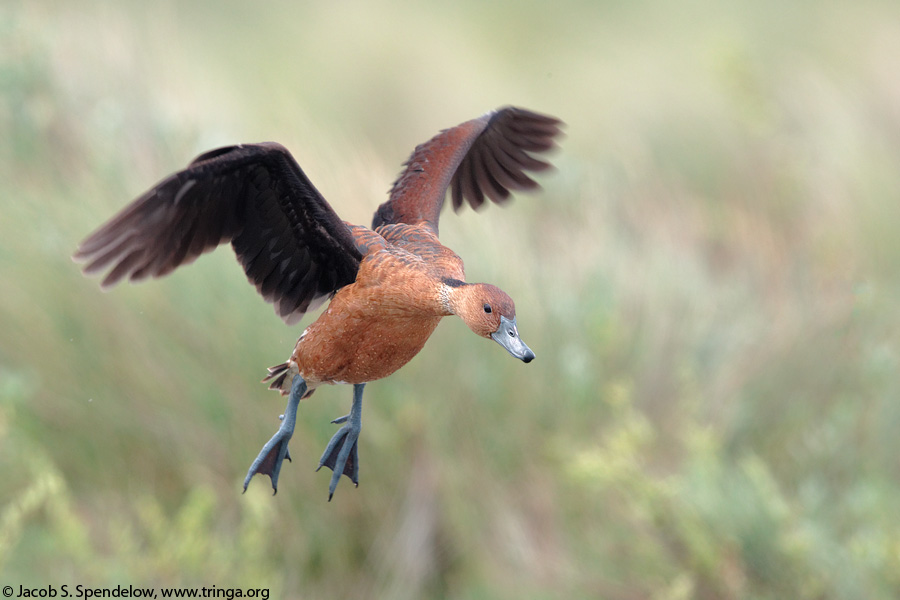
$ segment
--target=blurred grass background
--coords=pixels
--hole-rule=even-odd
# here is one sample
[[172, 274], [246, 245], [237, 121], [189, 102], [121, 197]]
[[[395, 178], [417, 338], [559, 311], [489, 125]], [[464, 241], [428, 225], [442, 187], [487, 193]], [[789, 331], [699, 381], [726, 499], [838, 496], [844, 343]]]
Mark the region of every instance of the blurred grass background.
[[[181, 2], [4, 0], [0, 19], [0, 584], [266, 586], [284, 598], [565, 598], [654, 599], [895, 598], [900, 596], [900, 355], [900, 14], [891, 0], [762, 2], [475, 2]], [[278, 424], [284, 401], [257, 383], [267, 366], [285, 360], [301, 328], [287, 328], [257, 297], [226, 247], [161, 281], [103, 292], [68, 259], [80, 239], [153, 183], [214, 145], [270, 140], [283, 142], [343, 217], [365, 225], [413, 146], [443, 129], [508, 103], [560, 116], [569, 126], [542, 194], [520, 195], [511, 207], [444, 217], [442, 239], [465, 258], [469, 280], [497, 283], [516, 299], [521, 333], [539, 358], [526, 367], [449, 319], [417, 358], [400, 373], [367, 389], [360, 488], [343, 481], [332, 503], [326, 503], [329, 473], [314, 473], [315, 462], [350, 400], [350, 388], [328, 388], [303, 405], [277, 497], [260, 478], [241, 496], [245, 470]]]

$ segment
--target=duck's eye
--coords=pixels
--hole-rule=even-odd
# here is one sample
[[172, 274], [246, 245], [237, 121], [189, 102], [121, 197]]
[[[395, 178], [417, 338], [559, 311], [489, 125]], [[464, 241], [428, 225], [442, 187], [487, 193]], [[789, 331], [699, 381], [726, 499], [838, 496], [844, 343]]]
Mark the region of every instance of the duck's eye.
[[483, 309], [485, 313], [490, 314], [492, 313], [492, 309], [490, 305], [491, 304], [486, 303], [483, 305]]

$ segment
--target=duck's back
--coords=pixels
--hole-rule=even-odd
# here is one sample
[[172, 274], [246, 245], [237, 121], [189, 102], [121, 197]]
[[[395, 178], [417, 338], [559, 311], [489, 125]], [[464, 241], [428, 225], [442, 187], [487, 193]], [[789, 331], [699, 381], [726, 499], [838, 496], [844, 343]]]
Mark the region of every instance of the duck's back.
[[444, 279], [465, 280], [464, 266], [460, 257], [453, 251], [441, 244], [437, 236], [431, 229], [420, 226], [398, 223], [379, 226], [376, 230], [387, 242], [420, 258], [424, 261], [424, 266], [429, 273], [438, 283]]

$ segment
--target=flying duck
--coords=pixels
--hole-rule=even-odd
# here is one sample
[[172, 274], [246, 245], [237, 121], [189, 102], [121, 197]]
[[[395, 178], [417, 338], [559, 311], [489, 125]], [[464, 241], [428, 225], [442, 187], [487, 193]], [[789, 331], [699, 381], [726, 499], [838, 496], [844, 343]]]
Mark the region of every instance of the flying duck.
[[514, 301], [494, 284], [466, 282], [462, 259], [438, 240], [439, 215], [449, 187], [454, 211], [466, 202], [477, 210], [489, 199], [497, 204], [508, 200], [511, 190], [532, 190], [539, 185], [525, 173], [546, 170], [550, 164], [534, 155], [553, 149], [562, 124], [558, 119], [519, 108], [505, 107], [443, 131], [415, 148], [387, 198], [377, 209], [370, 229], [342, 221], [285, 148], [277, 143], [245, 144], [219, 148], [200, 155], [184, 169], [162, 180], [85, 239], [72, 257], [90, 274], [107, 271], [101, 287], [108, 288], [125, 279], [133, 281], [162, 276], [229, 241], [250, 282], [289, 326], [330, 298], [329, 306], [301, 334], [288, 361], [271, 368], [263, 381], [289, 398], [279, 429], [254, 460], [244, 480], [244, 491], [255, 474], [269, 474], [274, 493], [294, 428], [299, 403], [323, 384], [353, 384], [351, 413], [332, 422], [345, 425], [330, 440], [318, 464], [333, 470], [328, 493], [330, 501], [342, 474], [358, 485], [358, 450], [364, 385], [393, 373], [418, 354], [443, 316], [458, 315], [476, 335], [494, 340], [526, 364], [536, 357], [518, 335]]

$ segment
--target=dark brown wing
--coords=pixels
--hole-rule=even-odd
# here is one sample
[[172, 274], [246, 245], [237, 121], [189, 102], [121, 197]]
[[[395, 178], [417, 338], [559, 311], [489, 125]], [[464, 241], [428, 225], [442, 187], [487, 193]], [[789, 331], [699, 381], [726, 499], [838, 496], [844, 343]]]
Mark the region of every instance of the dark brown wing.
[[473, 208], [478, 209], [484, 202], [485, 196], [498, 203], [508, 199], [511, 190], [533, 189], [539, 185], [526, 175], [526, 171], [538, 171], [549, 168], [550, 164], [531, 155], [554, 148], [554, 139], [560, 132], [561, 120], [514, 107], [506, 107], [442, 132], [427, 142], [418, 146], [405, 164], [406, 168], [392, 187], [389, 200], [379, 207], [373, 219], [373, 228], [389, 223], [427, 224], [437, 233], [439, 216], [448, 186], [452, 186], [453, 210], [460, 210], [464, 197]]
[[274, 303], [276, 312], [288, 323], [293, 323], [339, 288], [355, 280], [361, 256], [347, 225], [342, 222], [283, 146], [272, 142], [219, 148], [199, 156], [186, 169], [168, 177], [125, 208], [81, 243], [73, 258], [87, 263], [83, 271], [88, 274], [111, 268], [101, 285], [109, 287], [126, 278], [135, 281], [150, 277], [161, 277], [229, 240], [248, 277], [266, 301]]

